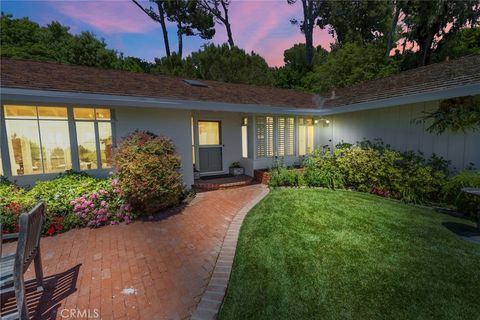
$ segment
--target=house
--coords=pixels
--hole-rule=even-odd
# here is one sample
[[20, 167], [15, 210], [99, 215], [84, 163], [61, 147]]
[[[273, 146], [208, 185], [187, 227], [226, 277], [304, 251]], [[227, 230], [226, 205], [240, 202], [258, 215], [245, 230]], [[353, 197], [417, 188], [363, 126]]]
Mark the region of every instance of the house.
[[36, 180], [49, 178], [69, 169], [86, 171], [95, 176], [105, 176], [111, 171], [113, 150], [122, 137], [136, 129], [148, 130], [172, 139], [182, 160], [182, 173], [187, 187], [194, 183], [194, 169], [202, 175], [225, 174], [232, 163], [239, 161], [248, 175], [253, 175], [254, 170], [271, 167], [276, 158], [288, 165], [301, 163], [303, 157], [315, 148], [326, 145], [378, 138], [400, 150], [418, 150], [428, 154], [435, 153], [451, 160], [454, 167], [461, 169], [473, 163], [480, 167], [480, 133], [467, 133], [435, 135], [426, 132], [424, 126], [411, 122], [425, 111], [435, 109], [443, 99], [480, 94], [480, 55], [474, 55], [412, 70], [388, 77], [336, 90], [322, 96], [292, 90], [208, 81], [191, 80], [159, 75], [136, 73], [46, 62], [1, 59], [1, 111], [0, 115], [1, 173], [23, 185], [31, 185]]

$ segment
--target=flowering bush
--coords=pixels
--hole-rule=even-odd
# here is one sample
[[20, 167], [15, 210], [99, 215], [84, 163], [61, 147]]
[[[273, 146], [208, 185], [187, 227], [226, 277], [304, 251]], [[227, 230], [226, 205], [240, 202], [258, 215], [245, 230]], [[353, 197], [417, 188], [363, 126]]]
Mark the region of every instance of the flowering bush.
[[73, 207], [73, 211], [78, 218], [86, 225], [92, 227], [97, 227], [108, 223], [112, 224], [116, 224], [121, 222], [130, 223], [133, 215], [131, 206], [127, 203], [126, 204], [121, 196], [120, 198], [120, 190], [117, 185], [118, 185], [117, 180], [112, 180], [110, 184], [110, 188], [101, 189], [97, 192], [93, 192], [89, 194], [85, 194], [70, 202]]
[[19, 216], [22, 212], [26, 211], [32, 207], [35, 202], [33, 198], [22, 188], [20, 188], [12, 184], [2, 183], [0, 186], [0, 223], [2, 224], [3, 232], [5, 233], [18, 232], [18, 226]]
[[175, 150], [174, 146], [170, 140], [164, 137], [160, 137], [150, 132], [136, 131], [123, 139], [118, 148], [115, 155], [115, 160], [116, 172], [118, 179], [118, 185], [122, 191], [125, 198], [134, 207], [136, 211], [149, 214], [178, 203], [183, 195], [183, 188], [181, 176], [179, 172], [180, 166], [180, 159]]

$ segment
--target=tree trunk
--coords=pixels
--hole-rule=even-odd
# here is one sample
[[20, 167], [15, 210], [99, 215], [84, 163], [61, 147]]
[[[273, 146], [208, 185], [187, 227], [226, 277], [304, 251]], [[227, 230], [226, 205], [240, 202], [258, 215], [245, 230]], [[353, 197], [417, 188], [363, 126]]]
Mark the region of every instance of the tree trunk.
[[159, 12], [160, 22], [162, 29], [164, 42], [166, 54], [167, 57], [170, 57], [171, 53], [170, 52], [169, 41], [168, 36], [168, 32], [165, 21], [165, 13], [162, 5], [160, 1], [158, 1], [157, 4]]
[[227, 32], [228, 42], [231, 48], [235, 46], [233, 39], [230, 21], [229, 23], [228, 9], [224, 1], [221, 1], [222, 6], [225, 14], [225, 16], [222, 21], [225, 26]]
[[394, 3], [395, 8], [395, 12], [390, 31], [388, 36], [386, 52], [385, 57], [386, 60], [388, 60], [393, 44], [393, 38], [396, 30], [400, 12], [399, 4], [398, 0], [395, 0]]
[[177, 53], [180, 59], [182, 58], [183, 45], [182, 28], [181, 23], [179, 22], [177, 22], [177, 28], [178, 46], [178, 51]]
[[[309, 3], [309, 0], [302, 0], [304, 18], [303, 23], [303, 31], [305, 35], [305, 52], [306, 62], [308, 66], [312, 65], [313, 57], [313, 31], [312, 12], [313, 8], [312, 7], [313, 4]], [[313, 19], [314, 21], [314, 16]]]

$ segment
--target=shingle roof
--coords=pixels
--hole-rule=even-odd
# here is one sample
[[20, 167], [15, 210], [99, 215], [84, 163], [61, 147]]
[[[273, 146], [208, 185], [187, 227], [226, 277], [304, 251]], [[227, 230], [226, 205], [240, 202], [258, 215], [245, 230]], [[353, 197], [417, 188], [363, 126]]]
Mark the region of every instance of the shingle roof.
[[[422, 93], [456, 87], [471, 84], [480, 83], [480, 55], [470, 55], [458, 59], [446, 61], [406, 71], [387, 77], [361, 83], [345, 88], [339, 88], [335, 90], [335, 99], [325, 101], [323, 108], [330, 108], [364, 102]], [[331, 97], [331, 92], [321, 94], [327, 98]]]
[[140, 96], [230, 103], [267, 105], [285, 107], [314, 108], [315, 106], [311, 94], [293, 90], [267, 87], [202, 80], [208, 87], [191, 86], [185, 83], [182, 78], [169, 76], [103, 69], [92, 67], [33, 61], [29, 60], [1, 59], [1, 86], [4, 87], [94, 93], [131, 96]]
[[[182, 78], [160, 75], [137, 73], [47, 62], [10, 59], [1, 59], [1, 86], [5, 87], [109, 94], [117, 95], [167, 98], [188, 100], [248, 104], [270, 105], [280, 107], [316, 108], [312, 94], [293, 90], [202, 80], [208, 87], [191, 86], [185, 83]], [[434, 91], [471, 84], [480, 84], [480, 55], [471, 55], [465, 57], [417, 68], [394, 75], [335, 90], [335, 100], [326, 99], [322, 108], [333, 108], [352, 104]], [[327, 99], [332, 95], [328, 92], [321, 95]]]

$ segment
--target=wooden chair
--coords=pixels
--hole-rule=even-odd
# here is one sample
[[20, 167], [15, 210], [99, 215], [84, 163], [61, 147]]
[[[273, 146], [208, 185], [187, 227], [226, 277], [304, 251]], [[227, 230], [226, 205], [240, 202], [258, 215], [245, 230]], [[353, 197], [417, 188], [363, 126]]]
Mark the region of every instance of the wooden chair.
[[[44, 219], [44, 212], [45, 206], [43, 202], [39, 202], [30, 212], [21, 214], [19, 220], [19, 233], [3, 235], [3, 239], [18, 239], [16, 252], [0, 258], [0, 294], [4, 294], [8, 292], [15, 291], [17, 309], [17, 313], [6, 315], [1, 318], [5, 319], [29, 319], [29, 313], [26, 301], [24, 274], [28, 268], [32, 261], [34, 261], [35, 270], [37, 285], [37, 291], [43, 291], [43, 273], [41, 261], [40, 246], [40, 240]], [[0, 226], [0, 244], [2, 239], [2, 232]]]

